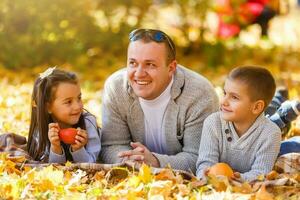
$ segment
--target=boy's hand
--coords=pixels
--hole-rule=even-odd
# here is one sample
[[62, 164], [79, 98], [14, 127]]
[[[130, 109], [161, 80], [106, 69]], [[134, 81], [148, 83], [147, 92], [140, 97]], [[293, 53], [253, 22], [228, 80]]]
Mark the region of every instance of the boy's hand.
[[60, 154], [62, 154], [61, 143], [60, 145], [59, 133], [58, 135], [60, 128], [58, 124], [59, 123], [50, 123], [48, 126], [48, 138], [51, 144], [51, 149], [54, 153], [62, 155]]
[[238, 172], [234, 172], [232, 179], [237, 180], [239, 180], [241, 177], [240, 173]]
[[208, 176], [208, 175], [210, 168], [210, 167], [206, 168], [205, 168], [203, 172], [204, 176]]
[[77, 128], [78, 132], [77, 130], [77, 134], [75, 138], [75, 144], [72, 144], [71, 147], [71, 151], [74, 152], [78, 150], [86, 145], [88, 140], [87, 138], [87, 134], [86, 131], [80, 128]]

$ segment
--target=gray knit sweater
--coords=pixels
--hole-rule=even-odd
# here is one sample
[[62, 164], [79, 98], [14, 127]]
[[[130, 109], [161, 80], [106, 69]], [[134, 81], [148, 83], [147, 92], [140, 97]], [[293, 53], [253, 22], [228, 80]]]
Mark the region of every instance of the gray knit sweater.
[[204, 170], [216, 163], [220, 162], [224, 162], [228, 164], [236, 171], [241, 173], [242, 179], [249, 181], [254, 180], [258, 175], [265, 174], [272, 170], [275, 161], [279, 152], [281, 137], [281, 132], [279, 128], [262, 114], [257, 119], [252, 126], [248, 129], [246, 133], [240, 137], [237, 134], [232, 123], [224, 121], [220, 116], [220, 112], [217, 112], [210, 115], [204, 122], [201, 141], [199, 150], [199, 154], [197, 162], [197, 176], [202, 179]]
[[[152, 152], [159, 161], [161, 167], [171, 166], [172, 168], [195, 172], [196, 170], [196, 163], [201, 135], [203, 122], [205, 118], [218, 109], [218, 99], [213, 87], [204, 77], [183, 67], [178, 64], [174, 77], [174, 81], [171, 90], [171, 98], [166, 109], [164, 118], [163, 131], [165, 135], [167, 147], [167, 154], [160, 154], [156, 152]], [[131, 149], [130, 142], [139, 142], [145, 145], [145, 138], [144, 115], [137, 96], [136, 96], [127, 79], [126, 69], [123, 69], [110, 76], [106, 82], [102, 101], [102, 147], [100, 159], [105, 163], [113, 163], [122, 162], [117, 153], [122, 151]]]

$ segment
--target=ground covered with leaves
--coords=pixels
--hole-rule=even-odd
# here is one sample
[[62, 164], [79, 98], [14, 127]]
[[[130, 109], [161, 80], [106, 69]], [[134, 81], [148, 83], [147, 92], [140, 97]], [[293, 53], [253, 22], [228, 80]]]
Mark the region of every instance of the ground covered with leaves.
[[[97, 170], [83, 170], [79, 168], [72, 168], [72, 164], [68, 162], [63, 166], [52, 165], [41, 167], [26, 166], [21, 159], [17, 160], [11, 160], [7, 155], [2, 153], [0, 156], [0, 198], [3, 199], [103, 199], [252, 199], [269, 200], [276, 199], [280, 200], [287, 199], [300, 199], [300, 193], [299, 184], [300, 178], [300, 174], [278, 174], [274, 171], [265, 177], [260, 177], [261, 181], [256, 181], [254, 184], [244, 183], [222, 177], [208, 177], [208, 181], [201, 181], [192, 176], [188, 176], [184, 173], [170, 169], [164, 169], [154, 172], [146, 165], [142, 165], [138, 170], [128, 167], [113, 167], [109, 169]], [[271, 186], [275, 180], [285, 180], [286, 184], [283, 186]]]
[[[170, 169], [165, 169], [156, 171], [143, 164], [140, 168], [135, 168], [123, 166], [114, 167], [98, 169], [90, 168], [74, 167], [74, 164], [68, 163], [62, 166], [58, 165], [31, 165], [25, 164], [25, 158], [21, 157], [17, 158], [12, 158], [3, 152], [0, 156], [0, 199], [252, 199], [269, 200], [273, 199], [282, 200], [289, 199], [296, 200], [300, 199], [300, 172], [290, 173], [278, 173], [274, 171], [267, 176], [258, 177], [258, 180], [252, 183], [244, 183], [237, 180], [229, 180], [226, 178], [209, 177], [207, 181], [198, 180], [190, 174], [186, 174], [181, 172]], [[32, 87], [32, 83], [9, 83], [4, 80], [0, 83], [0, 134], [9, 132], [27, 136], [29, 126], [30, 114], [30, 99]], [[97, 92], [91, 90], [84, 86], [82, 90], [85, 107], [98, 117], [100, 123], [100, 117], [101, 91]]]

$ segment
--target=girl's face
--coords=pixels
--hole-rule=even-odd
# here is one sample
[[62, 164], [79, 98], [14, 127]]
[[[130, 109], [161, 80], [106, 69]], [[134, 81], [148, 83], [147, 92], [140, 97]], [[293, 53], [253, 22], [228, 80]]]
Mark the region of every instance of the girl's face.
[[78, 122], [83, 110], [83, 104], [81, 98], [81, 90], [79, 84], [67, 83], [60, 83], [57, 87], [55, 91], [55, 94], [53, 94], [53, 100], [52, 102], [48, 104], [48, 111], [52, 118], [54, 122], [56, 122], [59, 124], [60, 128], [67, 128], [78, 123]]

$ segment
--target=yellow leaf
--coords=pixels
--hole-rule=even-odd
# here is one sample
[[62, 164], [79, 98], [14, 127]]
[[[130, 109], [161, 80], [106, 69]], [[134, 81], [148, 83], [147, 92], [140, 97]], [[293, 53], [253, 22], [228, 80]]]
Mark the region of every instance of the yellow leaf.
[[70, 171], [66, 171], [64, 174], [64, 177], [66, 181], [69, 181], [72, 177], [72, 175]]
[[66, 167], [68, 167], [72, 166], [72, 163], [69, 161], [68, 160], [65, 164]]
[[53, 181], [47, 180], [49, 179], [46, 179], [42, 180], [43, 181], [39, 184], [39, 188], [41, 191], [54, 190], [54, 186], [52, 182]]
[[140, 180], [144, 183], [148, 183], [152, 180], [152, 176], [150, 167], [148, 165], [144, 164], [143, 164], [140, 169], [139, 174], [138, 176]]
[[136, 188], [140, 183], [140, 178], [136, 176], [133, 176], [129, 178], [128, 183], [130, 187], [132, 187]]

